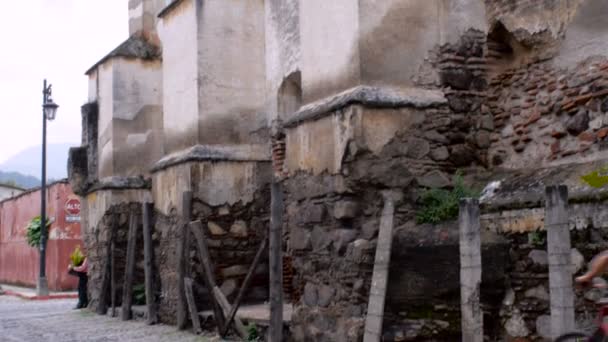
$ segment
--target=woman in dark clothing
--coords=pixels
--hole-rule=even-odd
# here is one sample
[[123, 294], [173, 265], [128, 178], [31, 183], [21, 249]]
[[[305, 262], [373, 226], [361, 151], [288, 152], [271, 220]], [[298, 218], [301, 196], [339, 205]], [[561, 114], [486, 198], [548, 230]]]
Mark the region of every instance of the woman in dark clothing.
[[83, 262], [80, 266], [75, 267], [70, 264], [68, 268], [68, 273], [75, 276], [79, 277], [78, 288], [78, 298], [79, 298], [77, 306], [74, 308], [77, 309], [85, 308], [88, 306], [87, 287], [88, 278], [87, 274], [88, 268], [88, 258], [85, 258]]

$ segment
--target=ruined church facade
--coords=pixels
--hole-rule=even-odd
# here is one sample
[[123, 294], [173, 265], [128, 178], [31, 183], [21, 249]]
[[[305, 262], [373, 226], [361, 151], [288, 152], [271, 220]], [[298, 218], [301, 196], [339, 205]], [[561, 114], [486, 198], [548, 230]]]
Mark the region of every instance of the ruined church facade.
[[[458, 233], [450, 224], [420, 225], [415, 222], [423, 189], [452, 187], [452, 175], [460, 169], [477, 181], [536, 168], [559, 169], [605, 159], [608, 133], [608, 42], [608, 3], [602, 0], [204, 0], [129, 0], [129, 38], [88, 70], [88, 103], [82, 107], [83, 127], [82, 146], [71, 149], [69, 171], [72, 187], [82, 198], [82, 231], [91, 263], [89, 288], [93, 308], [108, 306], [107, 268], [112, 244], [120, 275], [131, 213], [141, 216], [141, 203], [154, 203], [153, 231], [155, 280], [161, 321], [175, 324], [179, 297], [177, 249], [186, 221], [202, 220], [219, 284], [229, 299], [234, 297], [269, 226], [271, 181], [281, 182], [284, 195], [283, 247], [284, 295], [294, 308], [288, 338], [298, 341], [359, 341], [363, 335], [381, 215], [389, 192], [395, 200], [393, 249], [384, 322], [385, 339], [409, 336], [450, 340], [459, 335], [458, 270], [451, 262], [457, 254]], [[512, 284], [511, 240], [503, 237], [504, 232], [528, 232], [539, 227], [533, 209], [516, 222], [494, 213], [487, 216], [484, 261], [498, 271], [484, 275], [485, 285], [494, 289], [484, 308], [493, 323], [486, 326], [488, 336], [542, 337], [537, 321], [547, 308], [528, 313], [525, 303], [507, 310], [501, 300], [513, 288], [519, 299], [527, 289]], [[255, 304], [268, 300], [268, 260], [264, 257], [245, 299]], [[194, 281], [203, 284], [194, 246], [186, 254]], [[200, 307], [208, 306], [204, 289], [196, 290]], [[526, 329], [509, 329], [514, 316]], [[143, 266], [137, 265], [135, 279], [143, 280]]]

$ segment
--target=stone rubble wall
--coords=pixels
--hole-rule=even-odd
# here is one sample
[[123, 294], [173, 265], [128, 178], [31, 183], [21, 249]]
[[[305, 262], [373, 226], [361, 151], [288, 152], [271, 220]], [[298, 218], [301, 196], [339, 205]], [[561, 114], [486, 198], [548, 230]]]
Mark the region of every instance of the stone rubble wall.
[[[88, 278], [89, 276], [88, 288], [91, 308], [98, 308], [99, 302], [104, 281], [105, 269], [109, 257], [108, 252], [113, 239], [115, 246], [114, 252], [116, 297], [114, 302], [118, 308], [122, 301], [122, 292], [126, 263], [126, 256], [129, 226], [129, 218], [132, 212], [139, 217], [139, 222], [137, 230], [136, 263], [133, 281], [134, 286], [144, 284], [143, 234], [141, 224], [141, 203], [123, 203], [113, 206], [106, 211], [102, 218], [95, 227], [84, 235], [84, 242], [86, 247], [89, 263]], [[158, 238], [153, 236], [156, 252], [158, 252]], [[110, 287], [107, 288], [108, 308], [111, 302], [110, 298]]]
[[[178, 241], [182, 236], [184, 223], [182, 217], [181, 191], [191, 189], [193, 196], [191, 212], [191, 220], [201, 220], [207, 241], [217, 284], [231, 302], [235, 299], [257, 251], [268, 230], [269, 218], [270, 188], [266, 181], [265, 175], [270, 173], [271, 165], [266, 161], [256, 166], [248, 162], [213, 162], [205, 161], [200, 163], [183, 163], [158, 172], [154, 179], [156, 197], [163, 194], [163, 201], [155, 201], [155, 212], [156, 220], [155, 233], [159, 241], [159, 249], [156, 256], [161, 288], [159, 317], [163, 322], [175, 324], [178, 300], [177, 273], [178, 258], [176, 249]], [[204, 284], [202, 265], [200, 261], [195, 239], [193, 235], [188, 237], [190, 248], [186, 254], [188, 259], [187, 268], [194, 281], [194, 293], [199, 311], [210, 309], [209, 294]], [[256, 270], [248, 291], [242, 302], [259, 304], [268, 300], [268, 269], [267, 254], [265, 254]], [[225, 185], [220, 181], [212, 182], [200, 181], [219, 170], [232, 165], [233, 178], [223, 177], [237, 183], [239, 188], [247, 191], [236, 192], [230, 183]], [[236, 171], [247, 169], [243, 174]], [[223, 192], [223, 197], [218, 193]]]

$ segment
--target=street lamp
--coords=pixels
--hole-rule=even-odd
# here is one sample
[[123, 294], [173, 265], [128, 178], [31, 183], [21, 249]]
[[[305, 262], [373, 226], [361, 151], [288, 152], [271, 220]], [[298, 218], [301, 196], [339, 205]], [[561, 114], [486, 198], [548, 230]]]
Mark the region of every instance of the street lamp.
[[42, 165], [41, 188], [41, 210], [40, 217], [41, 227], [40, 250], [40, 256], [39, 277], [37, 285], [37, 295], [42, 296], [49, 295], [48, 284], [46, 277], [46, 252], [47, 228], [46, 224], [47, 220], [46, 215], [46, 122], [54, 120], [56, 116], [58, 105], [54, 103], [51, 97], [52, 93], [52, 84], [47, 86], [47, 82], [45, 78], [43, 85], [43, 114], [42, 118], [43, 122], [42, 143]]

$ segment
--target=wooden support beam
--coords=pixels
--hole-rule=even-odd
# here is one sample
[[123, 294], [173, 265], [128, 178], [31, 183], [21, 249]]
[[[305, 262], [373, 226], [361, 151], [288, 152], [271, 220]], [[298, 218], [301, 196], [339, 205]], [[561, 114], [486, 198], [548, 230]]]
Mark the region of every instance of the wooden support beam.
[[177, 278], [178, 285], [177, 322], [178, 329], [182, 330], [186, 329], [188, 323], [187, 314], [187, 300], [185, 294], [184, 279], [187, 275], [186, 265], [188, 261], [188, 255], [189, 251], [188, 246], [189, 235], [188, 233], [189, 229], [188, 225], [191, 220], [192, 198], [193, 197], [192, 192], [187, 191], [182, 194], [182, 209], [180, 233], [177, 240], [177, 250], [178, 263], [177, 267], [178, 279]]
[[[214, 285], [213, 291], [213, 295], [225, 315], [228, 315], [231, 307], [228, 301], [224, 295], [218, 287]], [[248, 335], [247, 329], [242, 322], [239, 317], [234, 317], [234, 325], [237, 332], [242, 339], [247, 339]]]
[[110, 291], [111, 281], [111, 263], [112, 253], [111, 248], [114, 237], [117, 224], [115, 215], [113, 213], [110, 220], [110, 228], [108, 240], [108, 244], [106, 250], [106, 259], [105, 261], [99, 302], [96, 309], [96, 313], [100, 315], [106, 315], [108, 307], [108, 296]]
[[184, 280], [185, 293], [187, 301], [191, 319], [192, 320], [193, 330], [195, 334], [201, 334], [202, 330], [199, 317], [198, 312], [195, 301], [193, 290], [193, 280], [187, 276]]
[[380, 224], [373, 271], [372, 278], [372, 286], [370, 290], [366, 320], [365, 325], [364, 342], [377, 342], [381, 341], [385, 299], [388, 286], [388, 278], [391, 255], [391, 250], [393, 235], [395, 203], [403, 197], [401, 192], [387, 190], [382, 192], [384, 203]]
[[110, 255], [110, 284], [111, 300], [110, 298], [111, 304], [111, 317], [116, 317], [116, 283], [115, 260], [115, 241], [112, 240], [110, 243], [111, 244]]
[[270, 313], [269, 342], [282, 342], [283, 324], [283, 289], [282, 285], [283, 281], [282, 266], [282, 235], [283, 213], [283, 195], [280, 182], [274, 181], [271, 185], [271, 215], [269, 241], [270, 303]]
[[230, 311], [227, 315], [226, 321], [223, 327], [220, 332], [220, 334], [223, 338], [227, 333], [230, 325], [235, 316], [237, 311], [244, 296], [249, 286], [255, 272], [258, 266], [262, 256], [267, 247], [268, 243], [268, 238], [269, 237], [265, 236], [261, 243], [253, 262], [241, 286], [238, 294], [236, 298], [235, 302]]
[[133, 211], [130, 216], [126, 260], [126, 264], [123, 288], [123, 295], [121, 311], [121, 318], [123, 321], [130, 320], [132, 316], [131, 308], [133, 296], [133, 278], [135, 266], [135, 256], [137, 233], [138, 217]]
[[156, 292], [154, 286], [154, 277], [153, 254], [154, 250], [152, 238], [152, 227], [153, 203], [142, 203], [144, 253], [145, 288], [147, 311], [147, 319], [146, 323], [150, 325], [158, 323], [158, 318], [156, 300]]
[[195, 238], [199, 255], [204, 271], [204, 276], [203, 278], [209, 294], [213, 308], [215, 320], [219, 331], [224, 325], [224, 316], [221, 308], [217, 300], [214, 300], [213, 290], [216, 285], [215, 277], [207, 244], [204, 234], [202, 222], [200, 221], [190, 222], [190, 228]]

